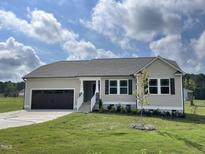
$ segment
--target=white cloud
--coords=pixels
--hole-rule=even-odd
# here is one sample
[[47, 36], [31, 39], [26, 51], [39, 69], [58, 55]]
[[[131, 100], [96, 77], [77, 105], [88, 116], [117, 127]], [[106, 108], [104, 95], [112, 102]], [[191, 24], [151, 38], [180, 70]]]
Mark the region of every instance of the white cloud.
[[97, 49], [94, 44], [88, 41], [80, 40], [78, 34], [75, 33], [67, 29], [62, 27], [61, 23], [53, 16], [53, 14], [45, 12], [46, 11], [38, 10], [30, 11], [29, 14], [30, 20], [29, 22], [23, 19], [17, 18], [15, 14], [11, 12], [7, 11], [0, 10], [0, 24], [5, 28], [9, 28], [13, 30], [19, 31], [30, 37], [32, 37], [47, 43], [58, 43], [69, 55], [68, 59], [85, 59], [103, 57], [116, 57], [117, 55], [110, 51], [106, 51], [102, 49]]
[[199, 39], [194, 39], [193, 38], [192, 43], [194, 50], [196, 53], [199, 59], [204, 59], [205, 57], [205, 31], [200, 35]]
[[169, 35], [165, 37], [160, 39], [161, 40], [154, 41], [150, 43], [150, 48], [154, 53], [155, 55], [159, 55], [163, 57], [165, 57], [169, 56], [169, 58], [177, 60], [178, 58], [181, 59], [180, 57], [184, 55], [180, 55], [183, 54], [184, 50], [183, 44], [182, 44], [181, 40], [181, 36], [177, 34], [174, 35]]
[[[81, 20], [81, 23], [83, 23], [90, 28], [102, 34], [121, 46], [123, 48], [130, 47], [130, 40], [149, 42], [160, 35], [165, 36], [171, 34], [176, 34], [182, 31], [182, 27], [189, 27], [192, 25], [191, 20], [193, 14], [198, 13], [204, 13], [205, 0], [192, 0], [194, 1], [184, 0], [177, 1], [169, 0], [142, 0], [124, 0], [120, 1], [114, 0], [100, 0], [92, 11], [91, 20], [87, 22]], [[187, 19], [185, 17], [186, 15]], [[123, 44], [120, 43], [123, 42]]]
[[161, 40], [154, 41], [150, 43], [150, 48], [154, 54], [154, 55], [158, 55], [175, 60], [176, 60], [179, 65], [183, 68], [185, 72], [192, 72], [197, 73], [204, 72], [205, 68], [205, 62], [203, 59], [203, 58], [205, 55], [204, 50], [205, 52], [205, 48], [204, 44], [205, 40], [204, 37], [205, 33], [203, 32], [199, 38], [200, 39], [195, 39], [185, 45], [182, 43], [182, 39], [180, 35], [179, 34], [173, 35], [167, 35], [166, 37], [159, 39]]
[[0, 42], [0, 79], [3, 80], [7, 81], [10, 80], [17, 81], [21, 80], [22, 76], [26, 74], [35, 68], [43, 64], [37, 55], [35, 49], [29, 46], [25, 46], [24, 44], [17, 42], [13, 37], [9, 37], [5, 42]]
[[105, 58], [118, 57], [114, 53], [110, 51], [106, 51], [102, 49], [96, 49], [96, 48], [92, 43], [88, 42], [86, 42], [82, 40], [83, 41], [78, 41], [72, 42], [74, 41], [69, 41], [65, 42], [63, 46], [64, 50], [69, 52], [70, 54], [70, 56], [68, 58], [69, 60], [74, 59], [87, 59], [88, 57], [99, 58]]
[[39, 10], [35, 10], [31, 12], [29, 12], [30, 22], [27, 21], [16, 17], [16, 16], [13, 12], [0, 10], [0, 22], [2, 26], [3, 27], [17, 31], [19, 31], [31, 37], [33, 37], [45, 42], [50, 43], [56, 43], [64, 41], [68, 39], [70, 40], [74, 40], [78, 36], [72, 32], [62, 28], [61, 24], [60, 24], [52, 14]]

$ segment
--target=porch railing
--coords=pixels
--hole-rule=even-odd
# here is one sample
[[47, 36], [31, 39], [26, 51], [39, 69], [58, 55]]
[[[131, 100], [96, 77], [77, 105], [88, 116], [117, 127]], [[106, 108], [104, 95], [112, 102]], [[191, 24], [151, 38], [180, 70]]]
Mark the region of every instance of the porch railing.
[[93, 110], [94, 106], [96, 102], [96, 92], [91, 99], [91, 113]]
[[77, 112], [81, 106], [83, 102], [83, 92], [77, 99]]

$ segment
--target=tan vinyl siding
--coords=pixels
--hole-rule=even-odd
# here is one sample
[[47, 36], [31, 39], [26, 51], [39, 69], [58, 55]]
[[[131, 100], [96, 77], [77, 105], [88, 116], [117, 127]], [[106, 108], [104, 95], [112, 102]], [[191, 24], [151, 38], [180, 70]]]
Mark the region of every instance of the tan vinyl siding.
[[167, 64], [162, 61], [158, 59], [150, 65], [147, 69], [150, 78], [174, 78], [175, 80], [175, 95], [167, 94], [151, 95], [149, 96], [149, 100], [150, 106], [154, 106], [173, 107], [183, 107], [182, 104], [182, 93], [181, 80], [181, 76], [177, 76], [174, 74], [176, 71], [176, 70]]
[[119, 103], [117, 104], [123, 103], [127, 103], [127, 104], [131, 103], [135, 103], [136, 101], [135, 97], [134, 95], [124, 94], [111, 94], [105, 95], [105, 80], [110, 80], [127, 79], [125, 80], [131, 79], [132, 81], [132, 87], [133, 91], [135, 89], [135, 85], [136, 85], [135, 81], [133, 77], [105, 77], [101, 78], [101, 96], [102, 100], [104, 103], [108, 102]]

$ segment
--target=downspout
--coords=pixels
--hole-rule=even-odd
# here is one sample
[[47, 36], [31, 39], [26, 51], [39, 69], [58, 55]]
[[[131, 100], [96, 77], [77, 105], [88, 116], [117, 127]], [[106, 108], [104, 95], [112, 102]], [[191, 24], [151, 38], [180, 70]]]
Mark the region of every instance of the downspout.
[[182, 74], [182, 92], [183, 98], [182, 96], [183, 100], [183, 116], [185, 113], [184, 111], [185, 109], [184, 103], [185, 105], [184, 100], [184, 79]]
[[24, 101], [23, 108], [24, 110], [25, 108], [25, 99], [26, 87], [26, 79], [24, 78], [22, 78], [25, 83], [24, 88], [24, 98], [23, 103]]

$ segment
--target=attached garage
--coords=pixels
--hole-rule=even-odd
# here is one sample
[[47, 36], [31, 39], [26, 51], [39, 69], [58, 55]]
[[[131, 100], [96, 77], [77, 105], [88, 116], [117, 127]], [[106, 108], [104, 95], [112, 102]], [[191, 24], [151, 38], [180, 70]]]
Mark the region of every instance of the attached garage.
[[74, 90], [63, 90], [59, 89], [51, 90], [44, 90], [38, 89], [40, 90], [32, 90], [31, 108], [32, 109], [73, 109], [74, 99]]

